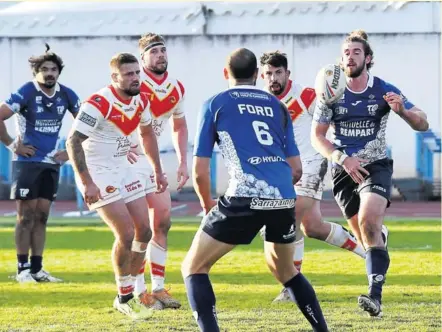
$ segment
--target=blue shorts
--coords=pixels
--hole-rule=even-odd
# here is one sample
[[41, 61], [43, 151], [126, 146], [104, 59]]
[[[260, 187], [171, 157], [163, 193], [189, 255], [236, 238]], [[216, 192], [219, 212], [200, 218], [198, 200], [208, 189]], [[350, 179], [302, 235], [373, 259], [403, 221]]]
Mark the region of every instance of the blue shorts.
[[265, 241], [276, 243], [293, 243], [295, 240], [295, 211], [294, 207], [295, 199], [268, 199], [220, 196], [216, 206], [202, 219], [203, 231], [215, 239], [221, 242], [234, 245], [245, 244], [250, 244], [259, 232], [265, 225], [265, 231], [263, 235]]
[[59, 182], [60, 167], [59, 165], [40, 162], [34, 162], [14, 161], [12, 164], [13, 167], [12, 172], [13, 178], [10, 198], [14, 200], [29, 200], [41, 198], [51, 201], [55, 201]]

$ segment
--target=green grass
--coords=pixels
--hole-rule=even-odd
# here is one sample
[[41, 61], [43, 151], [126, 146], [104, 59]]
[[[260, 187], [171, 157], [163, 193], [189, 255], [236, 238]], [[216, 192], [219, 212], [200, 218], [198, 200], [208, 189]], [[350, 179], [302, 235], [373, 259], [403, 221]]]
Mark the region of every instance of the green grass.
[[[0, 224], [0, 331], [196, 331], [197, 329], [187, 302], [180, 271], [180, 264], [199, 224], [180, 219], [173, 224], [169, 239], [169, 253], [166, 274], [166, 284], [171, 286], [171, 292], [184, 303], [181, 309], [156, 312], [154, 317], [146, 322], [134, 322], [112, 309], [112, 301], [115, 295], [114, 279], [110, 262], [110, 250], [113, 240], [112, 233], [97, 220], [71, 220], [67, 219], [51, 220], [48, 230], [45, 258], [45, 267], [56, 276], [63, 278], [65, 282], [61, 284], [20, 285], [8, 278], [15, 273], [15, 252], [13, 238], [13, 219], [2, 218]], [[386, 222], [390, 232], [389, 244], [391, 263], [384, 294], [384, 318], [380, 320], [369, 318], [357, 308], [357, 296], [366, 291], [365, 261], [350, 253], [324, 244], [315, 240], [307, 240], [303, 272], [312, 283], [318, 296], [331, 331], [441, 331], [441, 226], [440, 221], [399, 221]], [[239, 247], [220, 261], [212, 270], [211, 277], [217, 298], [218, 316], [222, 331], [310, 331], [309, 325], [294, 304], [272, 305], [271, 301], [281, 289], [267, 270], [262, 253], [263, 243], [258, 237], [250, 246]]]

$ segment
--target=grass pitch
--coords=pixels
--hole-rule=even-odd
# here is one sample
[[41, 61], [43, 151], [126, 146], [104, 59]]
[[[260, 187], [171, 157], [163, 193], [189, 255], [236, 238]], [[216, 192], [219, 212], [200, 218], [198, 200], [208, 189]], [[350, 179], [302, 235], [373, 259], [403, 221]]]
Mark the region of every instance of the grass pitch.
[[[198, 331], [188, 305], [180, 272], [180, 266], [198, 225], [194, 220], [178, 219], [173, 224], [169, 239], [169, 252], [166, 273], [166, 285], [171, 287], [171, 293], [182, 301], [183, 307], [178, 310], [157, 311], [153, 318], [145, 322], [134, 322], [111, 308], [116, 289], [110, 261], [110, 250], [113, 240], [111, 232], [97, 220], [52, 219], [49, 223], [44, 261], [45, 269], [66, 282], [59, 284], [20, 285], [8, 277], [15, 273], [16, 259], [13, 238], [13, 219], [3, 218], [0, 222], [0, 331]], [[441, 331], [441, 221], [398, 221], [386, 222], [390, 230], [389, 247], [391, 263], [384, 292], [384, 319], [371, 319], [357, 308], [357, 296], [366, 292], [367, 284], [364, 261], [356, 255], [314, 240], [307, 239], [303, 272], [314, 286], [331, 331]], [[218, 317], [222, 331], [311, 331], [307, 322], [294, 304], [270, 304], [281, 289], [270, 274], [264, 262], [262, 241], [258, 236], [250, 246], [239, 247], [220, 261], [212, 270], [211, 278], [217, 298]]]

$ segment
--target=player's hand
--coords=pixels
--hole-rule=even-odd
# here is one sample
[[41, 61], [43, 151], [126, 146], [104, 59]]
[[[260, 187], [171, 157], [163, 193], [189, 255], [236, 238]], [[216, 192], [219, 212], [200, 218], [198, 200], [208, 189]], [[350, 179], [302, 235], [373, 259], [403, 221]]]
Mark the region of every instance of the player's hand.
[[344, 169], [356, 183], [361, 184], [364, 180], [366, 175], [369, 175], [369, 173], [366, 169], [361, 166], [361, 163], [368, 163], [368, 161], [366, 160], [355, 157], [346, 157], [342, 165]]
[[177, 171], [177, 183], [178, 181], [177, 191], [180, 191], [184, 186], [188, 180], [189, 178], [188, 169], [187, 164], [181, 163], [180, 164]]
[[156, 191], [156, 193], [162, 193], [167, 189], [168, 185], [167, 177], [165, 173], [155, 173]]
[[390, 107], [394, 112], [400, 115], [401, 114], [405, 111], [404, 102], [402, 96], [399, 95], [393, 92], [387, 92], [383, 97]]
[[90, 184], [85, 185], [85, 189], [84, 198], [85, 201], [88, 205], [96, 203], [99, 199], [103, 199], [102, 198], [100, 191], [100, 190], [94, 182], [88, 183]]
[[207, 215], [213, 207], [217, 205], [217, 201], [212, 199], [210, 201], [203, 206], [204, 215]]
[[137, 151], [137, 149], [138, 145], [133, 145], [135, 146], [131, 146], [129, 151], [127, 155], [127, 157], [128, 161], [132, 164], [136, 163], [138, 161], [138, 157], [139, 155]]
[[26, 157], [33, 157], [37, 149], [34, 146], [30, 145], [24, 145], [20, 137], [17, 140], [14, 152], [18, 155]]
[[60, 150], [56, 152], [53, 157], [53, 160], [62, 165], [67, 161], [69, 160], [69, 158], [68, 154], [66, 150]]

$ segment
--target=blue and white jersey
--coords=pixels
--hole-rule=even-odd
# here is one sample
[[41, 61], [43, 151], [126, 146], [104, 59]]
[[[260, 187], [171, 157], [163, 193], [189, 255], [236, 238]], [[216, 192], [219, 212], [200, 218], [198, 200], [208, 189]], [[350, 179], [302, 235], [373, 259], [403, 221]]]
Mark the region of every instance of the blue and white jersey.
[[388, 92], [393, 92], [402, 96], [404, 100], [404, 105], [406, 109], [411, 109], [414, 105], [404, 97], [399, 89], [377, 77], [369, 75], [367, 86], [365, 90], [361, 92], [354, 92], [347, 87], [341, 99], [331, 106], [327, 106], [318, 102], [314, 114], [314, 121], [326, 124], [331, 124], [333, 131], [332, 143], [338, 148], [350, 156], [357, 157], [368, 160], [370, 162], [386, 158], [387, 154], [386, 134], [387, 120], [391, 109], [383, 97]]
[[67, 110], [75, 116], [80, 108], [80, 101], [75, 92], [63, 85], [56, 83], [54, 95], [50, 96], [43, 92], [36, 81], [30, 81], [22, 86], [4, 102], [16, 115], [15, 121], [18, 134], [21, 138], [24, 144], [34, 146], [36, 149], [35, 155], [31, 157], [16, 156], [17, 161], [33, 162], [56, 163], [52, 158], [57, 151], [58, 146], [59, 132], [62, 125], [62, 120]]
[[299, 152], [294, 139], [292, 122], [286, 108], [276, 97], [253, 86], [236, 86], [218, 94], [206, 101], [198, 117], [198, 125], [195, 139], [194, 156], [210, 158], [216, 141], [221, 151], [230, 176], [228, 188], [225, 194], [229, 196], [240, 197], [254, 197], [270, 199], [292, 199], [296, 197], [292, 182], [292, 170], [286, 159], [287, 157], [298, 156]]

